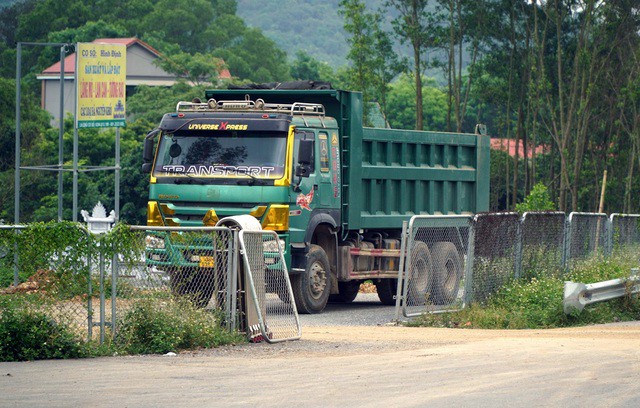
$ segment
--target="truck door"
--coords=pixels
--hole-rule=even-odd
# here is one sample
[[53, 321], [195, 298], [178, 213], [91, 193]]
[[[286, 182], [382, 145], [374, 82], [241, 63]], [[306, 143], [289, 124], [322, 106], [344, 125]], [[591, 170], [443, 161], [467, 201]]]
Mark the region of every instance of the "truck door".
[[[293, 214], [299, 215], [303, 215], [306, 211], [310, 212], [320, 200], [316, 196], [316, 190], [318, 189], [316, 163], [317, 149], [314, 131], [306, 130], [297, 130], [295, 134], [294, 145], [294, 155], [293, 160], [294, 174], [292, 179], [294, 187], [296, 185], [298, 187], [290, 191], [293, 195], [292, 200], [297, 204]], [[310, 171], [308, 177], [301, 177], [295, 176], [295, 169], [299, 160], [299, 152], [300, 140], [314, 140], [313, 156], [311, 160]]]

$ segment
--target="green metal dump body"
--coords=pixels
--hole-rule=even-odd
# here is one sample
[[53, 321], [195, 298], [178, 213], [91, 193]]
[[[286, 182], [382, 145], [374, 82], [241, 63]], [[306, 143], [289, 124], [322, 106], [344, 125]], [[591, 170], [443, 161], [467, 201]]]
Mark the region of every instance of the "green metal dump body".
[[319, 103], [324, 105], [327, 115], [335, 118], [338, 122], [340, 139], [341, 223], [344, 230], [398, 228], [414, 214], [449, 214], [476, 213], [488, 210], [489, 194], [489, 136], [483, 135], [368, 128], [362, 127], [362, 95], [358, 92], [335, 90], [244, 90], [206, 90], [206, 98], [244, 100], [247, 94], [251, 100], [262, 99], [269, 103]]

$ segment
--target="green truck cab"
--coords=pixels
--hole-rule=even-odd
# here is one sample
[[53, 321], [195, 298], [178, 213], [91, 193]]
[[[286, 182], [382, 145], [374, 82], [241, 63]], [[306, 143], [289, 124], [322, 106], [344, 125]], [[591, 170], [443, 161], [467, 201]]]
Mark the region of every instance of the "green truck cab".
[[[158, 128], [148, 134], [145, 142], [143, 170], [151, 174], [147, 223], [152, 226], [212, 226], [224, 217], [247, 214], [256, 218], [264, 229], [278, 232], [286, 260], [298, 312], [320, 313], [329, 301], [352, 302], [362, 281], [373, 280], [382, 303], [393, 304], [399, 259], [402, 222], [421, 214], [469, 214], [487, 210], [489, 194], [489, 140], [487, 135], [444, 133], [368, 128], [362, 125], [362, 98], [360, 93], [340, 90], [243, 90], [206, 90], [205, 102], [179, 102], [175, 112], [165, 114]], [[454, 284], [459, 284], [460, 275], [457, 271]]]

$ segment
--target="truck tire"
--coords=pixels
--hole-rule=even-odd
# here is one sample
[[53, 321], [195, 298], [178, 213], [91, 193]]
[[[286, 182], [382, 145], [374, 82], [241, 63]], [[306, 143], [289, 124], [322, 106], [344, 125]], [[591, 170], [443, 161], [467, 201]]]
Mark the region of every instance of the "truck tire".
[[440, 305], [444, 305], [451, 304], [457, 297], [463, 272], [462, 261], [455, 245], [450, 242], [438, 242], [433, 245], [431, 249], [436, 279], [436, 285], [433, 298], [435, 304]]
[[301, 274], [293, 275], [291, 281], [296, 306], [299, 313], [308, 314], [313, 314], [322, 312], [326, 306], [330, 293], [330, 265], [325, 251], [319, 245], [311, 245], [309, 251], [306, 256], [306, 266], [305, 271]]
[[189, 268], [184, 268], [176, 267], [169, 270], [170, 282], [171, 289], [174, 295], [188, 298], [197, 308], [203, 308], [207, 306], [213, 294], [214, 290], [213, 273], [206, 273], [209, 271], [199, 270], [193, 270]]
[[379, 279], [375, 284], [378, 296], [382, 304], [391, 306], [396, 304], [397, 279]]
[[338, 282], [339, 293], [331, 295], [328, 302], [343, 303], [350, 303], [354, 301], [357, 296], [359, 291], [360, 285], [360, 281], [350, 281], [346, 282]]
[[429, 300], [432, 295], [432, 291], [434, 288], [434, 280], [433, 263], [430, 251], [426, 243], [417, 240], [413, 245], [411, 252], [411, 262], [408, 274], [407, 305], [414, 306], [425, 305]]

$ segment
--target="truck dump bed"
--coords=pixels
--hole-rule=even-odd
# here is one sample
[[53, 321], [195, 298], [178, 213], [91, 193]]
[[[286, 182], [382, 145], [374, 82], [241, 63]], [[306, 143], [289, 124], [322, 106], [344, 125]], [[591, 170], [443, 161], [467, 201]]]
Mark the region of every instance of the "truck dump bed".
[[269, 103], [290, 103], [299, 102], [324, 104], [327, 115], [337, 119], [340, 128], [342, 216], [342, 225], [345, 230], [376, 228], [398, 228], [402, 222], [417, 214], [449, 214], [476, 213], [488, 210], [489, 194], [489, 137], [483, 135], [368, 128], [362, 127], [362, 98], [359, 92], [335, 90], [212, 90], [206, 92], [206, 98], [243, 100], [247, 94], [253, 100], [260, 98]]

